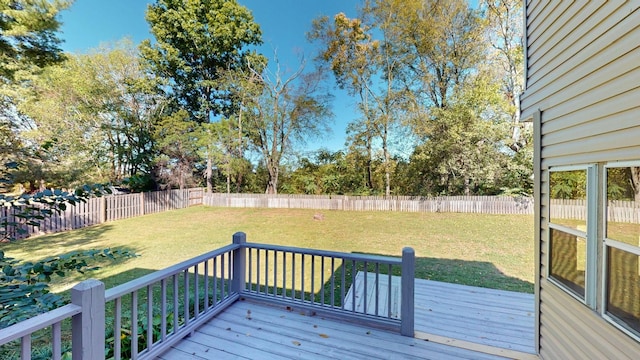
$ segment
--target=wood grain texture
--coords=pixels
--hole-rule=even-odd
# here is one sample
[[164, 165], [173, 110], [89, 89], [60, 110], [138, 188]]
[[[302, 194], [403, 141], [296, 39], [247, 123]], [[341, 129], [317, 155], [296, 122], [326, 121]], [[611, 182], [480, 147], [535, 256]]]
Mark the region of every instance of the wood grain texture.
[[[527, 359], [536, 358], [534, 344], [534, 330], [533, 295], [416, 279], [415, 284], [415, 338], [403, 336], [397, 333], [366, 327], [356, 324], [288, 310], [285, 305], [269, 306], [258, 301], [238, 301], [157, 359], [332, 359], [340, 358], [359, 359], [497, 359], [510, 358]], [[364, 286], [364, 276], [360, 275], [355, 287], [356, 291]], [[388, 286], [387, 276], [380, 275], [381, 287]], [[379, 302], [389, 301], [383, 298], [388, 291], [380, 289]], [[392, 286], [400, 283], [400, 278], [392, 277]], [[399, 295], [390, 301], [400, 304]], [[367, 281], [368, 287], [374, 281]]]

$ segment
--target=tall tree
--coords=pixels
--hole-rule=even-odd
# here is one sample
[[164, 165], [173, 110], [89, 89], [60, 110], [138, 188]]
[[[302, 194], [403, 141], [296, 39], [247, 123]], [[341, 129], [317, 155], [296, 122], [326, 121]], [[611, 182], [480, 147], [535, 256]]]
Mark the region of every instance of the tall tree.
[[484, 12], [487, 25], [486, 37], [487, 51], [486, 59], [483, 63], [482, 70], [490, 74], [500, 86], [499, 91], [503, 105], [495, 115], [502, 117], [505, 123], [509, 123], [511, 129], [509, 138], [504, 141], [511, 151], [506, 151], [511, 158], [507, 165], [508, 171], [506, 175], [504, 187], [508, 189], [531, 194], [532, 188], [531, 177], [533, 173], [533, 128], [531, 123], [520, 122], [519, 113], [519, 95], [524, 91], [524, 50], [522, 20], [522, 1], [516, 0], [484, 0], [479, 3], [480, 9]]
[[39, 77], [32, 82], [33, 95], [18, 108], [31, 118], [31, 130], [23, 132], [34, 144], [47, 145], [49, 156], [58, 160], [48, 170], [57, 170], [66, 177], [57, 179], [63, 184], [54, 182], [54, 178], [47, 178], [56, 186], [71, 186], [88, 180], [118, 182], [127, 177], [137, 176], [150, 178], [153, 158], [152, 119], [161, 99], [153, 93], [154, 79], [147, 76], [141, 67], [137, 53], [128, 40], [111, 46], [105, 46], [86, 55], [71, 56], [63, 65], [50, 67]]
[[65, 58], [58, 46], [61, 42], [56, 33], [60, 25], [58, 18], [58, 12], [70, 6], [70, 1], [58, 0], [51, 1], [3, 0], [0, 3], [0, 138], [3, 148], [2, 161], [9, 163], [21, 162], [25, 164], [39, 162], [32, 150], [27, 148], [25, 143], [18, 138], [18, 133], [23, 126], [24, 116], [17, 111], [16, 106], [17, 102], [24, 97], [27, 91], [26, 87], [43, 68], [49, 65], [61, 62]]
[[172, 111], [165, 115], [160, 115], [155, 131], [155, 137], [158, 139], [157, 146], [160, 151], [160, 155], [155, 159], [155, 176], [160, 179], [165, 186], [183, 189], [190, 186], [199, 185], [199, 181], [195, 175], [195, 165], [201, 159], [198, 152], [200, 149], [200, 141], [203, 137], [201, 124], [189, 120], [189, 114], [184, 110]]
[[[140, 46], [141, 52], [150, 70], [159, 78], [165, 80], [165, 95], [173, 99], [175, 104], [174, 109], [186, 109], [188, 116], [183, 120], [204, 123], [212, 122], [219, 115], [229, 117], [239, 105], [227, 90], [221, 89], [220, 82], [224, 72], [244, 67], [247, 63], [247, 58], [253, 54], [249, 47], [261, 44], [261, 32], [250, 11], [235, 0], [158, 0], [153, 4], [148, 6], [146, 17], [156, 41], [145, 40]], [[207, 159], [207, 183], [212, 183], [213, 165], [211, 159]]]
[[3, 0], [0, 4], [0, 85], [4, 86], [23, 79], [30, 73], [36, 72], [44, 66], [62, 61], [64, 57], [59, 46], [61, 42], [56, 33], [60, 25], [57, 17], [59, 12], [70, 5], [70, 1], [59, 0], [49, 1]]
[[235, 191], [239, 193], [244, 180], [251, 168], [250, 162], [244, 157], [248, 145], [247, 132], [245, 128], [246, 114], [255, 109], [263, 89], [263, 85], [261, 77], [268, 60], [261, 54], [249, 54], [246, 58], [246, 66], [235, 68], [227, 68], [221, 71], [218, 88], [228, 94], [230, 101], [235, 105], [225, 122], [227, 130], [218, 132], [225, 135], [219, 138], [221, 146], [225, 153], [224, 157], [225, 161], [224, 171], [227, 183], [227, 192], [231, 191], [232, 177], [235, 183]]
[[387, 27], [391, 42], [398, 46], [397, 55], [402, 57], [404, 82], [424, 105], [440, 108], [446, 108], [449, 99], [455, 95], [455, 91], [465, 84], [466, 79], [475, 72], [478, 65], [484, 58], [484, 24], [479, 11], [470, 8], [467, 0], [452, 0], [448, 1], [428, 0], [370, 0], [368, 5], [373, 16]]
[[288, 75], [281, 72], [277, 57], [275, 58], [277, 72], [273, 73], [265, 66], [261, 74], [256, 73], [262, 85], [262, 91], [252, 112], [246, 119], [247, 129], [251, 143], [261, 153], [267, 172], [268, 179], [265, 192], [269, 194], [276, 194], [278, 190], [280, 168], [283, 158], [293, 150], [297, 144], [303, 143], [309, 138], [323, 133], [328, 130], [327, 121], [332, 115], [328, 105], [332, 97], [321, 88], [322, 76], [317, 72], [304, 73], [305, 62], [303, 58], [297, 70]]
[[[329, 66], [335, 77], [339, 87], [345, 89], [352, 95], [357, 96], [359, 109], [363, 116], [361, 122], [352, 126], [351, 139], [365, 145], [369, 159], [367, 167], [369, 174], [369, 185], [372, 186], [372, 163], [374, 154], [373, 145], [379, 140], [383, 154], [385, 194], [390, 195], [391, 156], [389, 146], [392, 131], [402, 113], [404, 91], [399, 89], [396, 77], [400, 64], [395, 52], [395, 47], [384, 19], [371, 17], [370, 9], [366, 7], [360, 18], [350, 19], [343, 13], [336, 14], [332, 21], [326, 16], [314, 21], [312, 30], [308, 35], [309, 39], [319, 41], [322, 45], [318, 59]], [[381, 39], [374, 39], [373, 33], [378, 33]], [[361, 19], [369, 19], [368, 23]]]
[[146, 17], [156, 41], [145, 40], [139, 48], [151, 71], [160, 78], [166, 79], [170, 95], [176, 99], [181, 108], [186, 109], [191, 118], [200, 122], [209, 122], [213, 115], [221, 114], [233, 107], [226, 92], [218, 91], [217, 83], [221, 70], [238, 68], [246, 64], [245, 57], [252, 52], [247, 47], [261, 44], [261, 32], [250, 11], [235, 0], [158, 0], [153, 4], [148, 6]]
[[446, 108], [435, 107], [431, 111], [431, 118], [422, 124], [422, 133], [428, 138], [417, 147], [412, 156], [410, 166], [416, 169], [409, 172], [415, 176], [414, 185], [409, 191], [422, 195], [462, 195], [481, 194], [486, 195], [498, 193], [501, 183], [500, 179], [504, 176], [509, 157], [503, 151], [506, 147], [504, 143], [509, 125], [490, 114], [500, 103], [496, 84], [490, 82], [485, 78], [477, 77], [474, 82], [448, 99]]
[[516, 0], [483, 0], [482, 2], [488, 23], [487, 35], [489, 44], [488, 57], [497, 80], [501, 83], [501, 91], [508, 105], [507, 111], [514, 125], [518, 120], [518, 98], [524, 89], [523, 83], [524, 61], [522, 26], [522, 1]]

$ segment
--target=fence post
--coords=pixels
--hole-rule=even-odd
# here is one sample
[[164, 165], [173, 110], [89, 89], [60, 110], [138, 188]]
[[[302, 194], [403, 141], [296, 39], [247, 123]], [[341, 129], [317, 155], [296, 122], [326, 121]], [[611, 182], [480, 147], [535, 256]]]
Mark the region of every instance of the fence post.
[[105, 284], [95, 279], [89, 279], [78, 284], [71, 289], [71, 302], [81, 307], [82, 312], [72, 317], [72, 360], [78, 360], [86, 359], [105, 360]]
[[140, 216], [145, 215], [144, 192], [140, 192], [140, 208], [139, 213], [140, 211]]
[[402, 252], [401, 301], [401, 335], [413, 337], [414, 335], [414, 289], [415, 267], [415, 252], [413, 248], [409, 247], [405, 247]]
[[239, 293], [245, 290], [246, 286], [245, 278], [246, 260], [246, 248], [243, 246], [246, 242], [246, 234], [242, 232], [238, 232], [233, 235], [233, 244], [237, 244], [241, 246], [241, 247], [235, 250], [233, 257], [233, 269], [232, 292], [236, 292]]

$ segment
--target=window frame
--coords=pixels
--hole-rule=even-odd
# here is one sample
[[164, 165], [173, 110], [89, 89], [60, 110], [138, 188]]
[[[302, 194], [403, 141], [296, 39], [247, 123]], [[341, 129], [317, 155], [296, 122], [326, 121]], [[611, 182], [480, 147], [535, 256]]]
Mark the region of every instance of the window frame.
[[[546, 273], [546, 279], [550, 282], [581, 303], [595, 310], [598, 290], [597, 285], [598, 275], [597, 262], [598, 258], [597, 251], [597, 231], [598, 213], [597, 209], [598, 193], [598, 173], [599, 169], [597, 164], [583, 164], [579, 165], [550, 167], [548, 170], [549, 178], [546, 185], [547, 195], [549, 201], [546, 213], [548, 228], [546, 235], [546, 256], [547, 260]], [[552, 222], [551, 211], [551, 173], [558, 172], [578, 171], [576, 170], [585, 171], [586, 181], [586, 186], [585, 190], [586, 194], [586, 231], [582, 231]], [[584, 298], [560, 281], [553, 278], [551, 272], [551, 229], [563, 232], [576, 237], [582, 237], [586, 239], [585, 269], [585, 283]]]
[[608, 215], [608, 183], [607, 170], [611, 168], [615, 168], [636, 167], [640, 166], [640, 160], [636, 161], [615, 162], [607, 163], [603, 166], [602, 185], [600, 190], [602, 195], [602, 215], [600, 220], [602, 223], [602, 243], [601, 247], [602, 257], [601, 286], [599, 291], [601, 307], [599, 312], [603, 319], [635, 340], [640, 342], [640, 332], [628, 328], [623, 321], [612, 315], [607, 312], [608, 296], [608, 285], [607, 281], [608, 273], [608, 260], [610, 247], [636, 255], [640, 257], [640, 244], [636, 246], [612, 239], [607, 237]]

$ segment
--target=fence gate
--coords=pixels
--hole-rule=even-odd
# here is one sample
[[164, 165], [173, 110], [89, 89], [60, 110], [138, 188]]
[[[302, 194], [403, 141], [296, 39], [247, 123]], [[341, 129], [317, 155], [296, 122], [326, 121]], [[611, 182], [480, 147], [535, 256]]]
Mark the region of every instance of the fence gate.
[[188, 189], [188, 196], [189, 206], [193, 206], [202, 205], [203, 203], [204, 189], [202, 188], [190, 188], [192, 189]]

